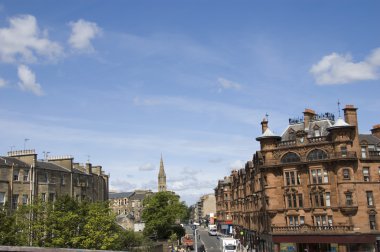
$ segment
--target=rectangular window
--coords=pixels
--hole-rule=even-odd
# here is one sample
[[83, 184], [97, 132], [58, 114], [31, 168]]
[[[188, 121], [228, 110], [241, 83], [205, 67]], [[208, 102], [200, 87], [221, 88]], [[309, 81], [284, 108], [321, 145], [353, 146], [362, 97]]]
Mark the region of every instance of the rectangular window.
[[23, 181], [26, 181], [24, 182], [29, 181], [29, 170], [24, 170]]
[[61, 185], [65, 185], [65, 174], [61, 174]]
[[330, 207], [331, 204], [330, 199], [330, 192], [326, 192], [326, 206]]
[[311, 173], [312, 171], [312, 180], [313, 184], [316, 184], [317, 182], [317, 177], [316, 170], [312, 170]]
[[366, 148], [367, 147], [363, 146], [361, 148], [361, 156], [362, 158], [366, 158], [367, 156]]
[[327, 220], [326, 215], [316, 215], [314, 219], [315, 219], [315, 225], [318, 226], [327, 226]]
[[348, 206], [352, 206], [353, 205], [352, 194], [353, 193], [348, 193], [344, 194], [346, 195], [346, 205]]
[[293, 202], [293, 207], [296, 208], [297, 206], [297, 194], [292, 194]]
[[23, 194], [22, 200], [22, 204], [25, 205], [29, 204], [28, 203], [28, 195], [27, 194]]
[[322, 192], [319, 194], [320, 198], [320, 206], [325, 206], [324, 197], [323, 193]]
[[12, 209], [17, 209], [18, 205], [18, 199], [19, 195], [17, 194], [13, 194], [12, 197]]
[[46, 202], [46, 193], [42, 193], [41, 196], [41, 198], [42, 202]]
[[370, 206], [374, 206], [373, 197], [373, 193], [372, 191], [368, 191], [366, 192], [367, 200], [367, 205]]
[[369, 215], [369, 219], [370, 229], [373, 230], [377, 230], [376, 220], [375, 215]]
[[48, 198], [49, 202], [54, 202], [55, 200], [55, 193], [49, 193], [49, 200]]
[[287, 194], [288, 208], [292, 208], [292, 196], [290, 193], [288, 196]]
[[343, 168], [343, 179], [349, 180], [350, 178], [350, 173], [349, 169], [345, 168], [344, 170]]
[[364, 167], [363, 170], [363, 179], [365, 182], [369, 182], [370, 180], [369, 173], [369, 169], [368, 167]]
[[16, 168], [13, 172], [13, 181], [18, 181], [19, 179], [19, 170], [17, 169]]
[[289, 226], [297, 226], [299, 225], [298, 220], [298, 216], [288, 216], [289, 224]]
[[285, 173], [286, 185], [294, 185], [298, 184], [296, 182], [296, 178], [298, 181], [297, 173], [294, 171], [286, 171]]
[[331, 226], [333, 225], [333, 217], [332, 216], [328, 216], [328, 225]]
[[345, 146], [341, 146], [341, 153], [342, 157], [346, 157], [347, 155], [347, 147]]
[[328, 172], [326, 171], [324, 171], [324, 183], [328, 183], [329, 181], [328, 176]]
[[305, 223], [304, 216], [300, 216], [300, 223], [301, 225]]
[[5, 192], [0, 192], [0, 206], [4, 205], [5, 201]]
[[[312, 171], [311, 169], [312, 180], [313, 184], [321, 184], [323, 182], [322, 173], [322, 169], [313, 169]], [[326, 176], [325, 181], [326, 179], [328, 183], [328, 178], [327, 173], [326, 171]], [[324, 172], [323, 174], [325, 174]]]
[[298, 201], [299, 207], [301, 207], [302, 209], [303, 205], [303, 199], [302, 194], [298, 194]]

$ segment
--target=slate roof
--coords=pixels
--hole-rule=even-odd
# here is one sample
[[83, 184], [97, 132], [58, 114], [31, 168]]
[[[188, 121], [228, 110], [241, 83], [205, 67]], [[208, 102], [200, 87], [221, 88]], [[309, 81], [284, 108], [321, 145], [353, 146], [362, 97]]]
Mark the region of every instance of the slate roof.
[[151, 194], [152, 193], [142, 192], [136, 192], [129, 198], [132, 200], [138, 200], [142, 201], [146, 196]]
[[133, 192], [126, 192], [116, 193], [110, 192], [109, 195], [109, 199], [124, 198], [128, 198], [135, 193]]
[[69, 172], [69, 170], [64, 167], [61, 166], [54, 163], [47, 162], [43, 161], [37, 161], [37, 168], [42, 168], [42, 169], [58, 171]]
[[18, 159], [11, 157], [2, 157], [4, 156], [0, 157], [0, 165], [11, 165], [13, 164], [19, 167], [29, 167], [31, 166], [26, 163]]
[[380, 139], [375, 136], [374, 136], [370, 134], [359, 134], [359, 142], [365, 141], [370, 145], [379, 145], [380, 147]]
[[304, 123], [293, 124], [289, 125], [288, 126], [283, 133], [281, 137], [281, 141], [286, 141], [291, 140], [290, 135], [289, 133], [293, 130], [296, 134], [297, 131], [304, 131], [307, 133], [307, 137], [313, 137], [314, 128], [317, 126], [320, 130], [321, 134], [319, 135], [323, 136], [327, 136], [329, 132], [328, 133], [327, 128], [329, 128], [333, 126], [333, 121], [332, 121], [328, 119], [324, 119], [320, 120], [310, 121], [308, 128], [304, 128]]

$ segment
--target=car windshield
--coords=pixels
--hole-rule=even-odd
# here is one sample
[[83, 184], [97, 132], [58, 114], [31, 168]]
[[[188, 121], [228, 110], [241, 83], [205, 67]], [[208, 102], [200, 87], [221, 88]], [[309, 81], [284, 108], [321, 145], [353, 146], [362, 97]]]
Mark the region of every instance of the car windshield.
[[226, 245], [225, 248], [227, 250], [235, 250], [236, 248], [236, 246], [234, 245]]

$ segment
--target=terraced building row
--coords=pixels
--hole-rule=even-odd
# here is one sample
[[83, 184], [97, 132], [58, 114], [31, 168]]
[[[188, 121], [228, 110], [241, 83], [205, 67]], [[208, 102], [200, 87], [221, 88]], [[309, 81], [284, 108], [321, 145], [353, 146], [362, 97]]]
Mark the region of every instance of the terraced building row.
[[73, 157], [69, 156], [62, 156], [50, 157], [46, 159], [38, 159], [35, 150], [22, 150], [18, 151], [10, 151], [7, 156], [0, 157], [0, 205], [5, 205], [12, 209], [17, 209], [19, 205], [26, 205], [36, 200], [49, 201], [53, 201], [59, 196], [64, 195], [68, 195], [78, 200], [103, 201], [108, 200], [109, 180], [109, 175], [105, 174], [101, 166], [94, 166], [90, 163], [83, 164], [75, 163]]

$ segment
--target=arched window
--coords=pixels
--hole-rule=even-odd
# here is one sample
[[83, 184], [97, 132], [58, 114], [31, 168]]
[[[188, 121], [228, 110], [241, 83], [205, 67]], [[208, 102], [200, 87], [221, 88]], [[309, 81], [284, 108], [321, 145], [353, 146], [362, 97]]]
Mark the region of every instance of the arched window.
[[327, 159], [327, 155], [325, 151], [318, 149], [314, 149], [316, 150], [311, 151], [308, 156], [308, 158], [307, 156], [308, 161], [319, 160]]
[[286, 154], [282, 157], [281, 162], [284, 163], [299, 162], [300, 160], [300, 158], [297, 154], [293, 152], [290, 152]]

